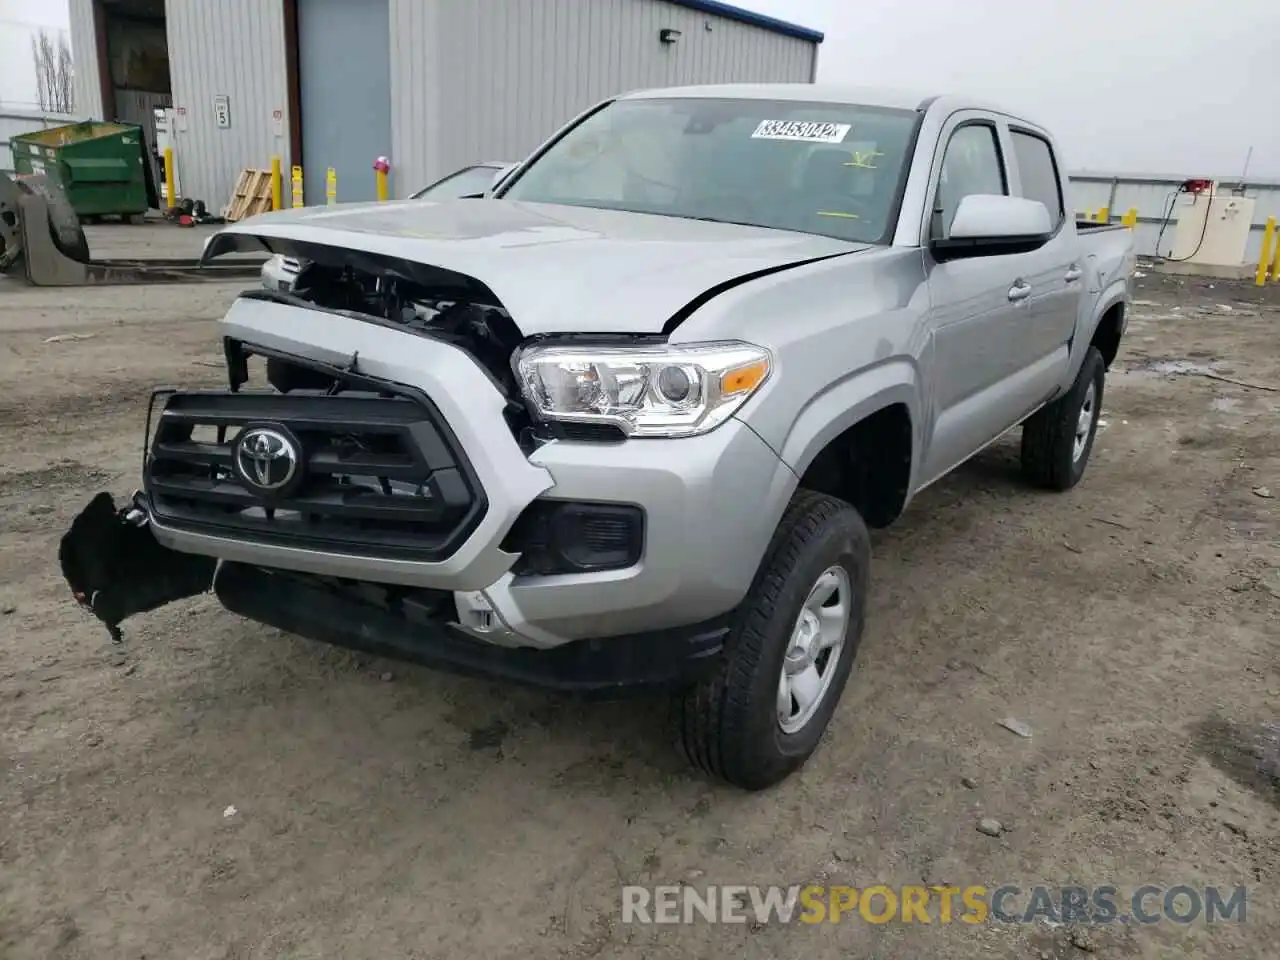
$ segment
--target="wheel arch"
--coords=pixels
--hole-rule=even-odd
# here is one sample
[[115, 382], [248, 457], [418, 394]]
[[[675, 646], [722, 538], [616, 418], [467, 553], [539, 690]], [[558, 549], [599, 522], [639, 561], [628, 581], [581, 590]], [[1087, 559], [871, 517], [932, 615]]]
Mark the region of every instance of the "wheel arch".
[[905, 362], [893, 362], [865, 372], [824, 392], [805, 408], [789, 435], [781, 456], [800, 478], [800, 486], [844, 499], [855, 506], [869, 527], [883, 527], [894, 521], [906, 505], [920, 459], [921, 423], [914, 367]]

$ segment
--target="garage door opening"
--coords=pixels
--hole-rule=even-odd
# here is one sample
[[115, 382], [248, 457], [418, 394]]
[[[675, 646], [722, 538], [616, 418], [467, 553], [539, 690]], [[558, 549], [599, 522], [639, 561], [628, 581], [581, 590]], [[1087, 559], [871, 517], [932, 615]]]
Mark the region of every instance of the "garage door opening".
[[305, 201], [309, 206], [326, 203], [325, 172], [333, 167], [338, 181], [338, 196], [344, 201], [367, 201], [377, 199], [372, 163], [378, 155], [391, 155], [390, 41], [389, 0], [284, 0], [287, 67], [293, 124], [289, 133], [294, 162], [303, 164]]
[[165, 0], [93, 0], [95, 34], [104, 119], [140, 125], [143, 129], [156, 183], [163, 179], [155, 152], [156, 134], [154, 109], [172, 107], [172, 93], [165, 16]]

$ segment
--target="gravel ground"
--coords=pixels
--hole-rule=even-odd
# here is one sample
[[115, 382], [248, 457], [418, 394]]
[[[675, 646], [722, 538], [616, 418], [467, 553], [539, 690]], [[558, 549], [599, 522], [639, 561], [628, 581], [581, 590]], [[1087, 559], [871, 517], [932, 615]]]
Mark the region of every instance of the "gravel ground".
[[[687, 773], [663, 739], [661, 703], [587, 705], [352, 655], [239, 620], [202, 596], [128, 624], [123, 649], [72, 604], [55, 566], [56, 538], [98, 489], [125, 495], [136, 483], [145, 396], [152, 383], [215, 384], [222, 378], [214, 324], [237, 288], [204, 286], [35, 291], [0, 280], [0, 511], [0, 956], [7, 958], [202, 958], [741, 957], [1275, 957], [1280, 856], [1280, 394], [1208, 378], [1203, 372], [1280, 387], [1280, 289], [1148, 276], [1141, 281], [1130, 331], [1108, 385], [1103, 426], [1086, 481], [1066, 496], [1033, 492], [1017, 479], [1016, 438], [1000, 442], [921, 496], [895, 528], [875, 535], [868, 636], [826, 742], [803, 773], [767, 794], [743, 795]], [[1047, 924], [778, 924], [642, 926], [621, 923], [621, 884], [891, 884], [1249, 886], [1247, 922], [1072, 927]], [[1027, 739], [997, 725], [1008, 716], [1028, 725]]]

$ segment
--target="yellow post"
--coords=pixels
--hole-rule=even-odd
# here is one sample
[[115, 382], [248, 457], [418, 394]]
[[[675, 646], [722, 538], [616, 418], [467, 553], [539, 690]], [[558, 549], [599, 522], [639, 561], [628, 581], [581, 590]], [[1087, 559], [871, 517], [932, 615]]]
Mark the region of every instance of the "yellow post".
[[1109, 223], [1110, 216], [1109, 207], [1103, 206], [1098, 210], [1097, 217], [1097, 221], [1104, 224]]
[[332, 205], [336, 204], [337, 190], [337, 177], [335, 168], [329, 167], [326, 173], [326, 196], [328, 205]]
[[1274, 255], [1271, 267], [1271, 278], [1273, 283], [1280, 283], [1280, 237], [1278, 237], [1274, 245], [1275, 249]]
[[167, 208], [174, 208], [177, 204], [175, 181], [174, 153], [172, 147], [166, 147], [164, 151], [164, 169], [166, 200]]
[[300, 208], [304, 206], [303, 182], [303, 171], [301, 166], [295, 165], [291, 167], [292, 205], [295, 208]]
[[1270, 266], [1273, 258], [1273, 242], [1275, 238], [1276, 226], [1276, 219], [1273, 215], [1266, 220], [1258, 265], [1255, 277], [1255, 284], [1260, 287], [1265, 284]]
[[1130, 229], [1135, 229], [1137, 225], [1139, 213], [1137, 207], [1131, 207], [1124, 215], [1121, 222]]
[[272, 155], [271, 162], [272, 210], [281, 210], [283, 207], [282, 190], [282, 181], [281, 158], [277, 155]]
[[384, 203], [388, 198], [388, 182], [387, 171], [380, 169], [375, 170], [377, 200]]

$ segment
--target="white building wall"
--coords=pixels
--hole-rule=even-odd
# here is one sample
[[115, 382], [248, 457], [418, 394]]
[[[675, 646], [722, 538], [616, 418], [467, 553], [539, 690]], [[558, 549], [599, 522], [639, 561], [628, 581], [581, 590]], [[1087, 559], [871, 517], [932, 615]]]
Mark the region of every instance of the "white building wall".
[[[494, 4], [465, 0], [391, 0], [394, 193], [399, 197], [460, 166], [480, 160], [520, 160], [577, 113], [610, 96], [638, 88], [716, 82], [811, 82], [818, 48], [814, 42], [658, 0], [503, 0], [498, 14]], [[681, 30], [679, 42], [669, 45], [659, 42], [660, 29]]]
[[[269, 169], [272, 154], [281, 155], [288, 194], [289, 143], [289, 114], [282, 0], [166, 0], [166, 20], [173, 106], [186, 109], [185, 130], [179, 120], [175, 152], [182, 197], [204, 200], [210, 212], [217, 213], [231, 200], [231, 192], [239, 172], [246, 167]], [[230, 97], [230, 128], [217, 128], [214, 116], [214, 98], [220, 94]], [[283, 111], [278, 130], [272, 119], [274, 110]]]
[[74, 68], [75, 115], [81, 118], [102, 120], [103, 114], [98, 56], [92, 0], [68, 0], [69, 28]]

